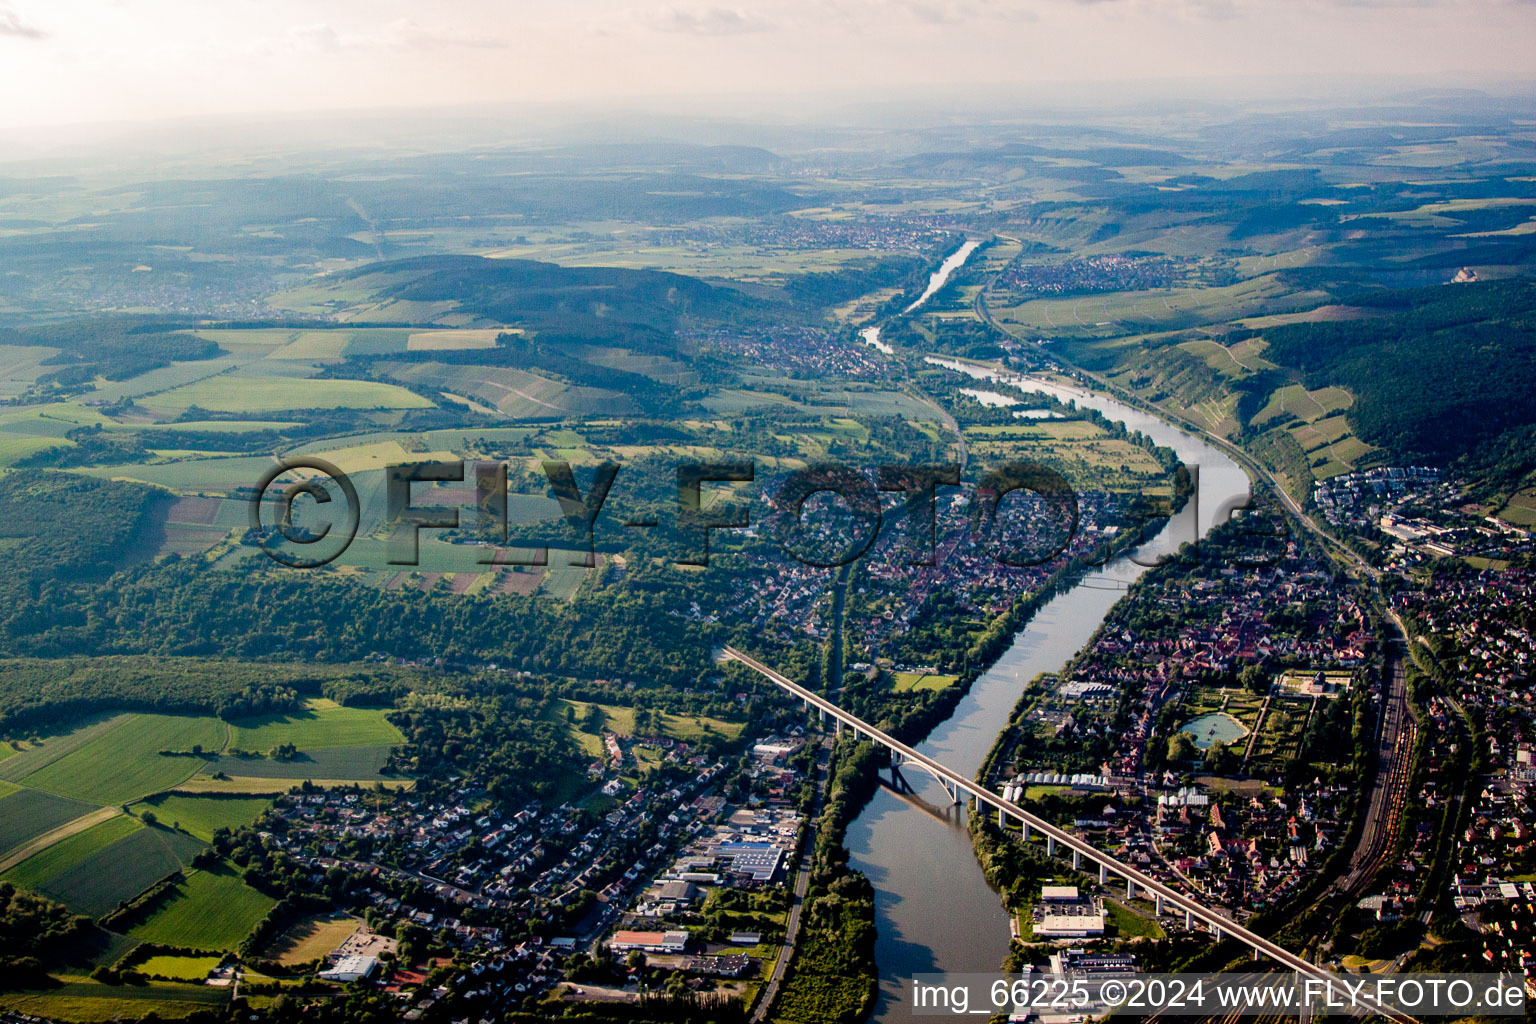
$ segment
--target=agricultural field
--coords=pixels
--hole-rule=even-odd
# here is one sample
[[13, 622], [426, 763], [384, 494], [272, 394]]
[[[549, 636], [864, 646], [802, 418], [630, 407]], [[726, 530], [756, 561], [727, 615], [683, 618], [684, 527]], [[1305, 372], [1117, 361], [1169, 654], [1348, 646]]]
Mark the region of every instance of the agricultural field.
[[136, 818], [119, 813], [80, 832], [54, 843], [44, 850], [1, 872], [0, 877], [22, 888], [37, 890], [50, 879], [94, 854], [144, 827]]
[[1536, 526], [1536, 488], [1526, 488], [1513, 495], [1498, 513], [1498, 518], [1513, 525], [1529, 529]]
[[184, 880], [175, 886], [174, 893], [145, 920], [129, 933], [139, 940], [217, 952], [233, 950], [274, 905], [275, 901], [245, 884], [239, 876], [227, 870], [189, 872]]
[[152, 797], [129, 806], [130, 813], [142, 817], [145, 812], [152, 812], [161, 825], [172, 827], [205, 841], [211, 840], [214, 831], [220, 828], [237, 829], [253, 822], [272, 806], [272, 798], [257, 796], [244, 797], [211, 795], [201, 796], [177, 792]]
[[0, 995], [0, 1009], [49, 1019], [83, 1022], [121, 1021], [126, 1013], [135, 1016], [153, 1013], [164, 1020], [176, 1020], [228, 1003], [229, 991], [203, 985], [154, 983], [146, 986], [111, 986], [81, 977], [67, 977], [61, 984], [42, 990], [23, 990]]
[[0, 762], [0, 779], [15, 782], [78, 749], [105, 732], [118, 726], [130, 716], [126, 714], [87, 718], [71, 729], [47, 735], [11, 740], [8, 745], [18, 753]]
[[139, 404], [153, 411], [175, 413], [194, 407], [220, 412], [257, 414], [299, 409], [412, 409], [433, 407], [431, 402], [401, 387], [381, 382], [339, 379], [325, 380], [256, 377], [222, 374], [178, 387], [140, 400]]
[[232, 776], [290, 780], [293, 785], [304, 780], [342, 780], [370, 783], [391, 778], [380, 773], [388, 761], [393, 745], [378, 745], [306, 750], [289, 760], [271, 760], [264, 757], [246, 757], [221, 755], [210, 770], [218, 770]]
[[201, 957], [166, 955], [153, 956], [133, 968], [143, 974], [190, 982], [200, 982], [212, 971], [219, 966], [222, 958], [214, 956]]
[[1168, 494], [1171, 484], [1163, 467], [1149, 452], [1128, 441], [1112, 437], [1097, 424], [1084, 420], [1036, 420], [1007, 426], [973, 426], [964, 428], [971, 455], [987, 460], [999, 461], [1023, 456], [1058, 469], [1077, 488], [1095, 487], [1149, 494]]
[[0, 855], [8, 855], [29, 843], [97, 810], [95, 805], [32, 789], [19, 789], [0, 798]]
[[373, 746], [403, 742], [403, 736], [387, 719], [388, 711], [384, 709], [343, 707], [327, 699], [310, 699], [303, 710], [240, 720], [232, 723], [229, 746], [245, 750], [264, 751], [281, 744], [292, 744], [302, 749]]
[[25, 785], [57, 794], [99, 804], [122, 804], [176, 786], [202, 769], [205, 763], [198, 757], [162, 755], [161, 750], [190, 751], [194, 744], [213, 752], [225, 746], [227, 729], [218, 719], [144, 714], [131, 716], [75, 751], [22, 779]]
[[[191, 795], [226, 794], [239, 796], [274, 795], [286, 793], [305, 781], [324, 788], [347, 787], [359, 784], [359, 780], [322, 778], [302, 779], [272, 777], [232, 776], [217, 778], [206, 775], [197, 775], [178, 786], [171, 792]], [[415, 783], [415, 779], [396, 777], [367, 780], [368, 787], [382, 786], [388, 789], [411, 789]]]
[[39, 886], [39, 891], [81, 913], [94, 917], [102, 916], [174, 872], [183, 870], [204, 846], [189, 836], [156, 827], [136, 830], [80, 860], [49, 878]]

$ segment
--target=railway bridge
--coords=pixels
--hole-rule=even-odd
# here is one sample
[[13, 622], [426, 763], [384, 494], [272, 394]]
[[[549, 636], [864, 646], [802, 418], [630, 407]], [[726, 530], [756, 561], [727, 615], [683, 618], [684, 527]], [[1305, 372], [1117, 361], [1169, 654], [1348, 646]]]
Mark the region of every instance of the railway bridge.
[[[1154, 901], [1158, 915], [1182, 913], [1187, 928], [1199, 921], [1215, 939], [1233, 939], [1252, 949], [1255, 959], [1267, 957], [1302, 976], [1336, 983], [1336, 976], [1160, 881], [1098, 849], [1083, 840], [954, 771], [847, 712], [820, 695], [792, 681], [761, 662], [727, 645], [720, 650], [724, 657], [743, 664], [816, 711], [821, 721], [832, 718], [839, 733], [845, 728], [891, 751], [894, 765], [917, 768], [937, 779], [957, 804], [965, 796], [996, 811], [1000, 825], [1010, 818], [1020, 822], [1026, 841], [1034, 832], [1044, 837], [1048, 855], [1070, 857], [1074, 870], [1083, 870], [1085, 863], [1097, 866], [1100, 883], [1106, 885], [1111, 874], [1125, 882], [1128, 899], [1142, 893]], [[1399, 1024], [1416, 1024], [1416, 1018], [1390, 1007], [1380, 1006], [1373, 1009]]]

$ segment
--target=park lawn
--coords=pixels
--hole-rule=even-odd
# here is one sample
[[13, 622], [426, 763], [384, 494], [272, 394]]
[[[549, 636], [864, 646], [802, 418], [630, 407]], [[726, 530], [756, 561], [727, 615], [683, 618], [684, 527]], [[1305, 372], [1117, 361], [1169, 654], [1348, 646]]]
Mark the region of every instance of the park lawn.
[[141, 817], [146, 812], [153, 813], [160, 824], [173, 827], [205, 841], [211, 841], [214, 831], [220, 828], [235, 830], [252, 823], [274, 804], [272, 798], [259, 796], [201, 796], [176, 793], [155, 796], [130, 806], [130, 812]]
[[218, 952], [234, 950], [275, 904], [274, 900], [246, 885], [239, 875], [227, 869], [212, 871], [192, 871], [175, 887], [176, 893], [146, 920], [131, 930], [130, 935], [141, 940], [188, 948]]
[[67, 837], [5, 871], [0, 876], [20, 887], [36, 890], [53, 877], [143, 827], [142, 823], [130, 816], [119, 814], [72, 836]]
[[24, 784], [61, 795], [103, 804], [122, 804], [175, 786], [202, 769], [205, 763], [198, 757], [161, 755], [160, 750], [188, 751], [197, 744], [212, 752], [224, 747], [227, 730], [223, 723], [216, 718], [137, 714], [64, 757], [25, 777]]
[[195, 406], [209, 411], [262, 413], [298, 409], [409, 409], [433, 407], [433, 403], [402, 387], [381, 382], [339, 379], [314, 379], [237, 376], [226, 373], [188, 384], [140, 400], [140, 404], [154, 411], [175, 412]]
[[215, 956], [196, 957], [190, 956], [161, 955], [152, 957], [133, 969], [141, 973], [158, 976], [180, 981], [201, 982], [214, 969], [219, 966], [222, 958]]
[[290, 743], [301, 749], [374, 746], [403, 743], [405, 738], [387, 719], [388, 709], [344, 707], [326, 699], [310, 699], [302, 710], [243, 719], [233, 723], [230, 746], [245, 750], [264, 751], [278, 745]]

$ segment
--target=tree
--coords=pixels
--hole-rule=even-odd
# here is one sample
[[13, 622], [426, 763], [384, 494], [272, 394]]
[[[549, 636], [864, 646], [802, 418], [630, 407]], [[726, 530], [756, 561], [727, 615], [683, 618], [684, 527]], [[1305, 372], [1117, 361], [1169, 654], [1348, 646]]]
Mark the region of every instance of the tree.
[[1264, 695], [1269, 692], [1271, 683], [1268, 673], [1258, 665], [1248, 665], [1242, 669], [1238, 676], [1238, 682], [1245, 690], [1256, 695]]
[[142, 815], [142, 821], [147, 825], [153, 827], [158, 823], [158, 819], [154, 812], [146, 810]]
[[1223, 775], [1235, 772], [1241, 763], [1241, 756], [1227, 744], [1220, 741], [1214, 741], [1206, 752], [1204, 763], [1205, 768], [1213, 774]]
[[1187, 731], [1179, 731], [1170, 738], [1168, 746], [1168, 760], [1176, 762], [1187, 762], [1196, 760], [1201, 756], [1193, 734]]

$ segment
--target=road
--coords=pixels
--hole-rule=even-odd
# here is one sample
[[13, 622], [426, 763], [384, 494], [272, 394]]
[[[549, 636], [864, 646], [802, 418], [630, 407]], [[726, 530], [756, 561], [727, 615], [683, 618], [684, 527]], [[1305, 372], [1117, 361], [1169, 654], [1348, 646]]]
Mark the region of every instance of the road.
[[830, 738], [823, 741], [822, 749], [818, 756], [817, 792], [812, 813], [809, 818], [806, 837], [803, 846], [789, 912], [786, 921], [784, 945], [762, 990], [750, 1018], [751, 1024], [760, 1024], [772, 1006], [785, 973], [793, 958], [809, 883], [818, 825], [818, 820], [828, 780], [827, 762], [830, 745]]
[[[998, 795], [856, 717], [812, 691], [796, 683], [748, 655], [726, 645], [722, 653], [757, 672], [799, 700], [890, 750], [944, 783], [978, 801], [1028, 825], [1056, 847], [1061, 847], [1125, 880], [1139, 892], [1161, 898], [1162, 902], [1220, 932], [1223, 938], [1231, 938], [1305, 977], [1334, 982], [1334, 975], [1259, 934], [1250, 931], [1165, 884], [1097, 849], [1083, 840]], [[1414, 1017], [1382, 1005], [1374, 1008], [1390, 1019], [1408, 1024]]]

